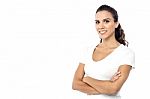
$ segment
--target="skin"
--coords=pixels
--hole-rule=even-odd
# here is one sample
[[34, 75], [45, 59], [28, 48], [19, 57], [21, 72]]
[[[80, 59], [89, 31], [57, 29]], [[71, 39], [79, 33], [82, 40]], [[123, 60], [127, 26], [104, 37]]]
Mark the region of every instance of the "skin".
[[[81, 92], [92, 95], [95, 94], [102, 94], [113, 95], [117, 93], [121, 88], [124, 83], [127, 79], [129, 75], [131, 68], [131, 66], [127, 65], [123, 65], [119, 66], [118, 71], [115, 72], [117, 73], [111, 76], [113, 77], [109, 80], [98, 80], [88, 76], [84, 77], [85, 73], [84, 68], [85, 64], [79, 63], [79, 65], [75, 73], [72, 85], [72, 88], [75, 90], [81, 91]], [[95, 21], [96, 25], [96, 29], [100, 38], [102, 39], [102, 43], [99, 43], [97, 47], [96, 47], [94, 52], [92, 56], [94, 62], [95, 61], [99, 61], [103, 59], [108, 56], [111, 52], [121, 44], [115, 39], [115, 28], [117, 28], [118, 24], [118, 22], [114, 22], [114, 20], [111, 13], [107, 11], [101, 11], [97, 13], [96, 12]]]

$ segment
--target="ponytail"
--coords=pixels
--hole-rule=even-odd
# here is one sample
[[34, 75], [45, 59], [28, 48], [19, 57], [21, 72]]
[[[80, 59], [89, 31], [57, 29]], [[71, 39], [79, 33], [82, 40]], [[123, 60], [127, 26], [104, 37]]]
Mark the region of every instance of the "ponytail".
[[122, 30], [120, 23], [117, 28], [115, 30], [115, 37], [117, 41], [125, 46], [128, 46], [128, 43], [125, 39], [125, 34], [123, 28]]

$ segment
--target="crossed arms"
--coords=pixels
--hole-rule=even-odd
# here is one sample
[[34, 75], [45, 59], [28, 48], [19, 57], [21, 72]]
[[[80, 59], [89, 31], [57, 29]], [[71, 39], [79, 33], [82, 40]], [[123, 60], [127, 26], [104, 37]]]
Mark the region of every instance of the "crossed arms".
[[93, 95], [94, 94], [102, 94], [113, 95], [117, 93], [121, 88], [124, 83], [127, 79], [129, 75], [131, 68], [131, 66], [127, 65], [123, 65], [118, 68], [118, 71], [120, 72], [115, 71], [118, 72], [112, 76], [112, 79], [108, 80], [99, 80], [89, 77], [90, 76], [84, 77], [85, 72], [84, 71], [84, 67], [85, 65], [80, 63], [76, 71], [74, 76], [72, 85], [72, 89], [80, 91], [84, 93]]

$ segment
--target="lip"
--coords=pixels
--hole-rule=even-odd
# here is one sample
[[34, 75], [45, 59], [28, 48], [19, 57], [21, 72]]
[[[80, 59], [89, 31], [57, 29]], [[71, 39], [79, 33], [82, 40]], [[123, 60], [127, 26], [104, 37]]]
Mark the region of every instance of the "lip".
[[102, 33], [98, 33], [100, 37], [104, 35], [105, 35], [105, 33], [101, 34]]
[[103, 31], [98, 31], [98, 33], [102, 35], [106, 33], [108, 31], [106, 30], [101, 30]]

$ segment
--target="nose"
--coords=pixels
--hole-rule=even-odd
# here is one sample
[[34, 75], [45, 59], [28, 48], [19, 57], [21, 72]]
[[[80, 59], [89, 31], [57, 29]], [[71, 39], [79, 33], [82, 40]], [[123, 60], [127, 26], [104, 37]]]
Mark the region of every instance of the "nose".
[[98, 24], [97, 25], [98, 30], [99, 29], [103, 29], [104, 27], [104, 23], [102, 22]]

